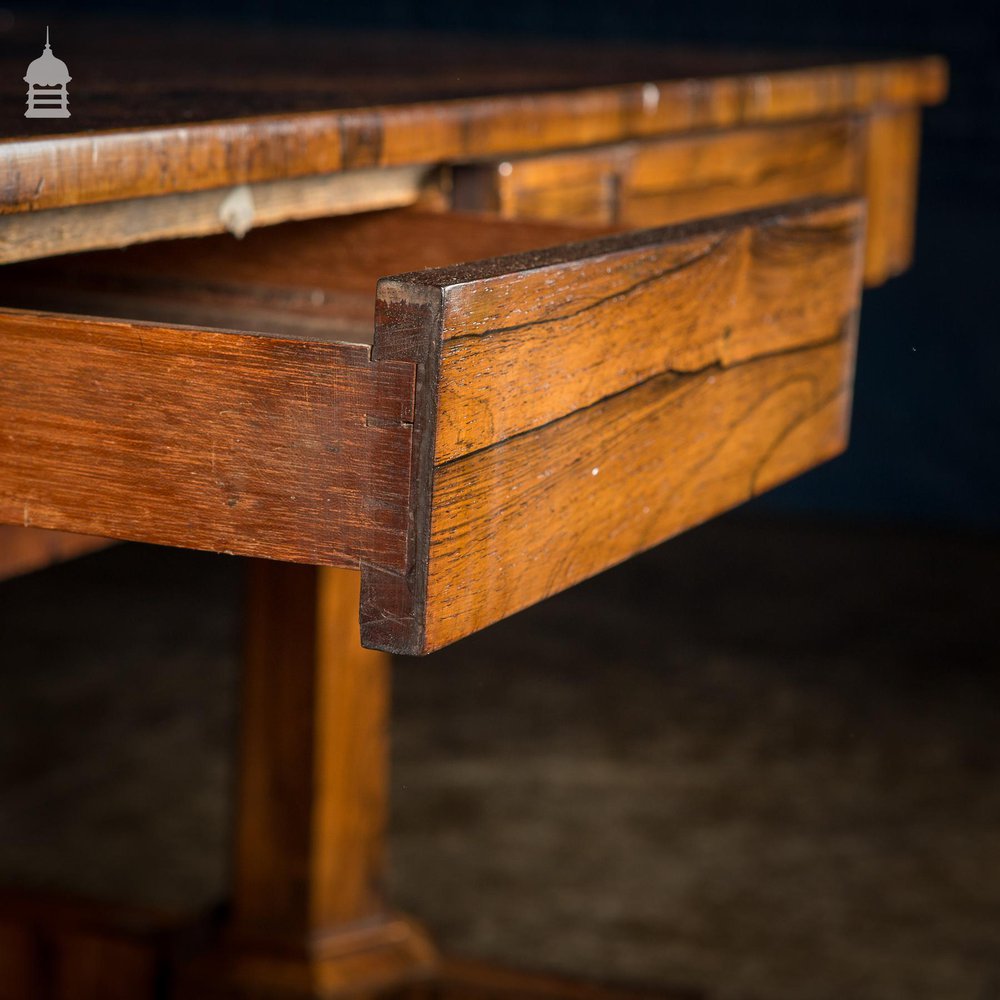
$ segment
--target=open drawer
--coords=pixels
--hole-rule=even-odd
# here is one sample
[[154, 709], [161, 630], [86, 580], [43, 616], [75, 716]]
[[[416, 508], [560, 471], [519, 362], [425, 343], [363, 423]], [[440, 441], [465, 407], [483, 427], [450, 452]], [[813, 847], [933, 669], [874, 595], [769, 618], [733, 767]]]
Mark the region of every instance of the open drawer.
[[215, 237], [6, 266], [0, 277], [0, 521], [289, 561], [361, 568], [363, 642], [396, 652], [423, 653], [449, 643], [685, 529], [842, 451], [846, 442], [863, 253], [863, 203], [835, 198], [661, 229], [609, 234], [559, 225], [397, 211], [285, 225], [250, 233], [243, 241]]

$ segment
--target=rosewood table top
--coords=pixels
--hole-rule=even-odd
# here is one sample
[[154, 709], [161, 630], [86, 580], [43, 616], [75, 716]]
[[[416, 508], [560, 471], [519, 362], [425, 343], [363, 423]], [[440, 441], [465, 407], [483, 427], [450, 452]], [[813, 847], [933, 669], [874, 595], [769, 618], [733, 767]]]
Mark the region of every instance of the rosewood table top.
[[[150, 27], [148, 22], [77, 22], [50, 26], [53, 50], [70, 68], [70, 119], [24, 119], [21, 101], [6, 100], [0, 111], [0, 214], [364, 168], [473, 158], [862, 111], [880, 105], [927, 104], [943, 97], [947, 72], [937, 57], [884, 58], [813, 52], [766, 53], [697, 51], [690, 48], [530, 41], [497, 42], [433, 35], [347, 35], [330, 31], [238, 31], [196, 23]], [[19, 90], [24, 68], [41, 50], [46, 26], [41, 22], [17, 20], [3, 40], [0, 76], [11, 91]]]

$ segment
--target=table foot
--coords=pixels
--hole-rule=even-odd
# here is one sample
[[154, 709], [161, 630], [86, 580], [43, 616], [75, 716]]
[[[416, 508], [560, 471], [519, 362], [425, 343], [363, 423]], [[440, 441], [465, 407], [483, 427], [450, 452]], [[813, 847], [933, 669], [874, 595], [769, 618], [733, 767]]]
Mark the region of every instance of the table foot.
[[176, 1000], [339, 1000], [375, 1000], [401, 989], [428, 983], [440, 967], [439, 956], [429, 936], [418, 923], [404, 916], [393, 916], [352, 929], [346, 928], [319, 938], [298, 949], [275, 949], [272, 943], [230, 938], [178, 971], [172, 996]]

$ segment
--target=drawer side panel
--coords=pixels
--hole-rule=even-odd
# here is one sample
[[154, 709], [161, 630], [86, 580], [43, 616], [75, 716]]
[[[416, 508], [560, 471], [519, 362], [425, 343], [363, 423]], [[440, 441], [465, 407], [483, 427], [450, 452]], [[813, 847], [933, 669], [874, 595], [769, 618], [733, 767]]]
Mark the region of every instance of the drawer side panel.
[[407, 565], [414, 365], [401, 362], [373, 365], [368, 348], [0, 309], [0, 522], [299, 562], [356, 567], [364, 559], [401, 570]]

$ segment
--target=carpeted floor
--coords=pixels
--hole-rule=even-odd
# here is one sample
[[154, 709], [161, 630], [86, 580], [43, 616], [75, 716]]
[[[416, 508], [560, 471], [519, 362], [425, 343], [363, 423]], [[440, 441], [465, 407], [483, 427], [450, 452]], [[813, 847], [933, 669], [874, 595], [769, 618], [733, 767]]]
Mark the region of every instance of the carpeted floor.
[[[706, 986], [714, 997], [813, 1000], [992, 1000], [1000, 996], [1000, 640], [997, 628], [1000, 545], [973, 539], [771, 523], [731, 515], [423, 661], [401, 661], [396, 670], [392, 892], [397, 903], [423, 916], [450, 950], [606, 977]], [[0, 879], [177, 906], [210, 901], [224, 892], [240, 564], [232, 559], [125, 546], [0, 587]]]

